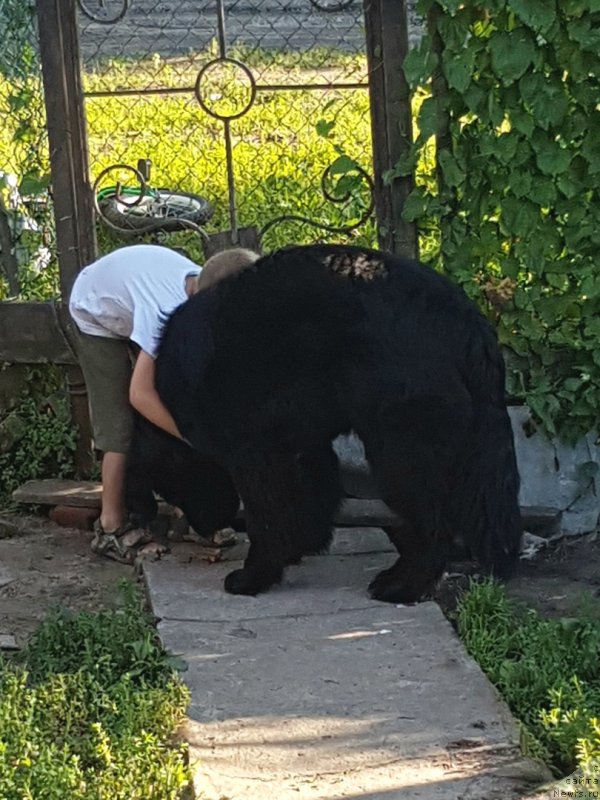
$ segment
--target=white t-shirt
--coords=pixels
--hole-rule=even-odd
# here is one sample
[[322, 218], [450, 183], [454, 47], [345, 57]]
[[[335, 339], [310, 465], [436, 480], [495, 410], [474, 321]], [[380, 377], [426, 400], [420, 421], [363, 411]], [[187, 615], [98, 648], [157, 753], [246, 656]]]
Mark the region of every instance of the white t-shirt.
[[69, 303], [70, 312], [79, 329], [86, 334], [110, 338], [129, 338], [153, 358], [156, 354], [163, 325], [169, 315], [188, 298], [185, 288], [187, 276], [197, 276], [201, 270], [199, 266], [179, 253], [162, 246], [142, 244], [124, 247], [102, 257], [82, 270], [75, 280]]

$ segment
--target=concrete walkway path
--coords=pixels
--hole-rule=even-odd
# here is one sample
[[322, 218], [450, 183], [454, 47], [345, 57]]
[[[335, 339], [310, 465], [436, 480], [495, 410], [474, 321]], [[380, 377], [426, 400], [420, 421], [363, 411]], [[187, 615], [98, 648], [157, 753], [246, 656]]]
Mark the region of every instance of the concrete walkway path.
[[221, 580], [241, 554], [239, 547], [230, 552], [228, 561], [211, 565], [194, 559], [194, 545], [179, 545], [169, 557], [143, 566], [152, 610], [160, 620], [158, 630], [166, 648], [183, 656], [189, 667], [184, 676], [192, 696], [186, 733], [196, 764], [196, 791], [204, 800], [351, 800], [510, 800], [524, 796], [528, 788], [548, 777], [520, 753], [518, 727], [479, 668], [469, 657], [436, 604], [429, 602], [412, 607], [383, 604], [369, 599], [365, 587], [377, 571], [390, 564], [394, 557], [384, 533], [377, 529], [339, 529], [330, 555], [306, 559], [302, 565], [289, 569], [284, 584], [255, 599], [224, 594]]

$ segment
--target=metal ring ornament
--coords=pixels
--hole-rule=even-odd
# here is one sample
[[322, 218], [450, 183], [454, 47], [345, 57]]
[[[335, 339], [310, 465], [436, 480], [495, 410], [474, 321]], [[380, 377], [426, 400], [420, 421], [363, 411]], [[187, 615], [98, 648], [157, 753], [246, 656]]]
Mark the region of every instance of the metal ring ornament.
[[[330, 233], [349, 234], [364, 224], [373, 215], [375, 187], [373, 180], [369, 174], [357, 164], [354, 169], [365, 181], [369, 189], [369, 204], [359, 219], [351, 225], [343, 226], [333, 226], [299, 215], [283, 215], [268, 222], [259, 232], [259, 242], [263, 239], [266, 233], [278, 224], [285, 222], [299, 222]], [[352, 197], [349, 191], [342, 197], [337, 197], [331, 194], [327, 188], [327, 183], [331, 176], [330, 172], [333, 165], [329, 165], [325, 170], [321, 178], [321, 190], [325, 198], [330, 202], [339, 204], [348, 202]]]
[[[220, 57], [210, 61], [202, 67], [197, 77], [194, 89], [194, 93], [199, 104], [204, 111], [213, 118], [223, 121], [238, 119], [246, 114], [250, 109], [254, 103], [257, 92], [256, 82], [252, 71], [242, 62], [236, 59], [228, 57]], [[207, 71], [216, 64], [231, 64], [243, 71], [249, 82], [250, 86], [250, 97], [244, 108], [240, 111], [234, 114], [222, 114], [211, 109], [202, 96], [201, 91], [201, 83]]]
[[[77, 5], [81, 12], [89, 19], [100, 24], [114, 24], [122, 19], [129, 9], [131, 0], [120, 0], [121, 8], [111, 16], [98, 16], [87, 8], [84, 0], [77, 0]], [[97, 0], [98, 6], [101, 8], [106, 8], [106, 0]]]

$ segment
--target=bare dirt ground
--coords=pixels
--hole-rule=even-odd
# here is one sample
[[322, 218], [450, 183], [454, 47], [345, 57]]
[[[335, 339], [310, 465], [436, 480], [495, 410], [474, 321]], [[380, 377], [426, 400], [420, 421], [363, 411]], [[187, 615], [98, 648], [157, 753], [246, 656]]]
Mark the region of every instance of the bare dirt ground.
[[[550, 540], [536, 552], [531, 560], [521, 560], [517, 573], [513, 579], [506, 584], [508, 595], [520, 604], [534, 609], [543, 616], [549, 618], [573, 617], [583, 613], [600, 617], [600, 537], [593, 535]], [[456, 564], [450, 566], [450, 575], [438, 588], [435, 598], [445, 612], [454, 610], [458, 596], [469, 584], [468, 574], [474, 572], [472, 565]]]
[[0, 634], [13, 636], [21, 647], [52, 606], [58, 604], [73, 610], [97, 610], [115, 605], [118, 594], [118, 583], [124, 578], [136, 579], [133, 568], [94, 556], [90, 550], [91, 533], [61, 527], [42, 517], [12, 517], [20, 531], [9, 538], [0, 539]]
[[[118, 596], [118, 584], [123, 579], [136, 580], [134, 568], [96, 557], [90, 551], [91, 533], [59, 526], [41, 516], [2, 516], [14, 523], [15, 535], [0, 539], [0, 634], [14, 636], [18, 645], [22, 646], [50, 608], [56, 604], [75, 610], [96, 610], [114, 606]], [[534, 560], [522, 562], [518, 576], [508, 584], [510, 595], [548, 617], [574, 616], [584, 607], [588, 612], [595, 606], [600, 613], [600, 540], [590, 536], [550, 543], [537, 554]], [[457, 575], [443, 583], [435, 597], [446, 610], [454, 607], [457, 589], [466, 585], [467, 580]]]

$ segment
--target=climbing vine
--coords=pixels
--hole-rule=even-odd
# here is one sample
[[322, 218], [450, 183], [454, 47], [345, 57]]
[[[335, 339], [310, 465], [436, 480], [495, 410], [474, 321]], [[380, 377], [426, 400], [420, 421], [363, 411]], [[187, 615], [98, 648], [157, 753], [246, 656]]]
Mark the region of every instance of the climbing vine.
[[409, 174], [436, 138], [435, 174], [425, 174], [407, 200], [403, 215], [426, 229], [439, 226], [439, 249], [433, 254], [437, 265], [484, 305], [495, 321], [507, 354], [509, 395], [527, 403], [548, 432], [570, 440], [597, 426], [600, 407], [600, 0], [421, 0], [420, 9], [428, 18], [428, 33], [405, 61], [406, 78], [421, 102], [417, 120], [418, 135], [409, 157], [395, 167], [395, 174]]

